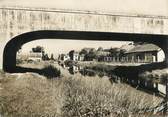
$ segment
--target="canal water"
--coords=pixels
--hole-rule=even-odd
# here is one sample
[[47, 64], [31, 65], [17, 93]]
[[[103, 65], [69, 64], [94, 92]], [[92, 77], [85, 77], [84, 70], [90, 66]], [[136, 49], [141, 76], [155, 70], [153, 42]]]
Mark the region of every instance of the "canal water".
[[150, 81], [145, 81], [145, 80], [140, 78], [139, 75], [139, 69], [136, 69], [136, 67], [129, 67], [105, 65], [97, 65], [85, 66], [81, 66], [77, 64], [72, 64], [68, 66], [64, 65], [60, 65], [64, 68], [63, 69], [69, 70], [68, 71], [71, 75], [75, 75], [75, 74], [79, 73], [84, 76], [91, 76], [89, 77], [99, 76], [100, 78], [107, 77], [108, 77], [111, 83], [125, 83], [130, 85], [136, 88], [138, 87], [145, 90], [149, 90], [151, 92], [158, 92], [158, 84], [155, 84]]

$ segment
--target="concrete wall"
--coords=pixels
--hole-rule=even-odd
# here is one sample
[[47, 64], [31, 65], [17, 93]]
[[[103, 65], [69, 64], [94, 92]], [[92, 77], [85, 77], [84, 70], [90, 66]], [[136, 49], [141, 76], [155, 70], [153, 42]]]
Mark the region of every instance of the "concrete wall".
[[2, 64], [1, 64], [3, 60], [2, 56], [3, 54], [3, 50], [6, 44], [11, 38], [23, 33], [32, 31], [41, 30], [65, 30], [86, 31], [108, 32], [114, 32], [133, 33], [137, 33], [158, 34], [168, 34], [168, 18], [166, 17], [147, 16], [129, 15], [112, 14], [100, 13], [89, 12], [79, 11], [69, 11], [61, 10], [45, 9], [21, 8], [23, 9], [13, 8], [1, 8], [0, 11], [0, 48], [1, 46], [0, 53], [0, 69], [2, 68]]

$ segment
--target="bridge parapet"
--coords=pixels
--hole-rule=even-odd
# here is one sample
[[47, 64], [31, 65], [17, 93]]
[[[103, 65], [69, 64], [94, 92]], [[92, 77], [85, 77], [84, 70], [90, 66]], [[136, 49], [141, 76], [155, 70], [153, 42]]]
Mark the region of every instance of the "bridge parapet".
[[68, 30], [81, 31], [112, 32], [133, 33], [137, 33], [158, 34], [168, 34], [168, 17], [154, 16], [129, 15], [125, 15], [121, 14], [117, 15], [118, 14], [103, 13], [84, 11], [73, 11], [48, 9], [26, 8], [0, 8], [0, 41], [5, 40], [20, 34], [27, 32], [38, 30]]

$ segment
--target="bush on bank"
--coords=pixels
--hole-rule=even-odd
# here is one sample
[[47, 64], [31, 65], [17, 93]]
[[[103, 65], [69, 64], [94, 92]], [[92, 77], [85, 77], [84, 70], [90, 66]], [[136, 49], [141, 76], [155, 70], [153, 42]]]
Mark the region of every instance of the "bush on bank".
[[40, 70], [42, 71], [40, 71], [42, 75], [43, 75], [50, 79], [55, 78], [56, 78], [60, 77], [61, 73], [60, 70], [59, 70], [55, 67], [51, 65], [49, 65], [45, 66], [45, 67]]

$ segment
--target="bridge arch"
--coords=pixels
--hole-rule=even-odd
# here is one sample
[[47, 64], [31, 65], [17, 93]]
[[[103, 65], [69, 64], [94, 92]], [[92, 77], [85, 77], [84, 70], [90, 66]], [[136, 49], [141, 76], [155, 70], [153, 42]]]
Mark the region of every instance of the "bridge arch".
[[165, 43], [167, 43], [168, 36], [166, 35], [145, 34], [126, 33], [102, 32], [81, 31], [70, 31], [52, 30], [37, 30], [39, 31], [35, 31], [24, 33], [13, 38], [7, 43], [4, 49], [3, 54], [3, 70], [7, 72], [16, 72], [16, 53], [20, 48], [22, 45], [26, 43], [34, 40], [45, 39], [62, 39], [79, 40], [83, 40], [102, 41], [126, 41], [145, 42], [152, 43], [162, 48], [166, 55], [167, 48], [165, 45]]

